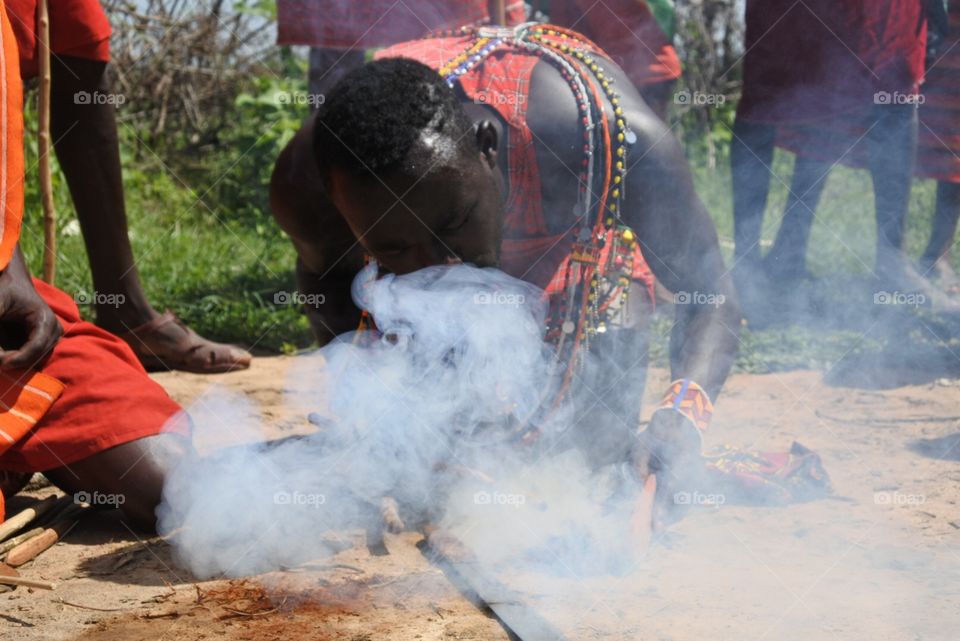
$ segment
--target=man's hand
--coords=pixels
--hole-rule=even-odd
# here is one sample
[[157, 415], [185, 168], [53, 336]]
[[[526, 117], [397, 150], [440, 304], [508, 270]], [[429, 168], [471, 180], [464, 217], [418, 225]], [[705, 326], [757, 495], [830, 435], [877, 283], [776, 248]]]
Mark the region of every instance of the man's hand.
[[[63, 332], [56, 316], [35, 290], [19, 249], [18, 248], [6, 269], [0, 272], [0, 338], [4, 343], [4, 349], [0, 350], [0, 368], [38, 369], [60, 338]], [[21, 341], [25, 337], [23, 343], [11, 349], [11, 340]]]
[[637, 512], [634, 516], [634, 531], [638, 538], [638, 545], [645, 549], [649, 539], [648, 528], [655, 532], [663, 529], [672, 520], [671, 515], [674, 509], [673, 498], [677, 492], [685, 491], [694, 486], [703, 470], [701, 459], [701, 437], [698, 430], [688, 418], [679, 412], [668, 410], [658, 410], [653, 415], [647, 428], [639, 434], [631, 453], [632, 468], [646, 490], [655, 490], [655, 499], [641, 493], [637, 505]]
[[634, 446], [632, 454], [634, 469], [640, 478], [644, 479], [651, 474], [657, 474], [661, 483], [672, 483], [696, 471], [700, 463], [701, 438], [697, 429], [689, 419], [679, 412], [668, 410], [658, 410], [653, 415], [647, 428], [638, 435], [638, 441]]

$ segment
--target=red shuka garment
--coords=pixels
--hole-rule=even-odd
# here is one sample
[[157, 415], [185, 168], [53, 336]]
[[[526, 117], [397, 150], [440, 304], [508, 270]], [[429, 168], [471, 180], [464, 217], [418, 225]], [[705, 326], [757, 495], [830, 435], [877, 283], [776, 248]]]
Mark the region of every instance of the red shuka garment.
[[[106, 62], [110, 60], [109, 41], [112, 31], [108, 20], [98, 0], [56, 0], [48, 4], [51, 51], [56, 54]], [[37, 0], [4, 0], [19, 46], [21, 75], [24, 79], [38, 75], [37, 36]]]
[[777, 124], [776, 145], [802, 156], [859, 167], [867, 165], [867, 146], [863, 138], [873, 123], [874, 105], [896, 101], [915, 100], [923, 74], [926, 45], [926, 23], [922, 0], [817, 0], [795, 3], [784, 0], [749, 0], [747, 4], [747, 51], [745, 55], [743, 97], [738, 107], [737, 118]]
[[870, 112], [876, 92], [915, 94], [922, 77], [926, 43], [926, 22], [921, 0], [758, 0], [748, 0], [746, 7], [746, 45], [743, 93], [737, 117], [755, 121], [788, 124], [825, 120], [841, 114]]
[[917, 176], [960, 184], [960, 3], [955, 0], [950, 3], [950, 34], [939, 50], [941, 54], [928, 69], [922, 89], [923, 100], [919, 108], [918, 145], [915, 170]]

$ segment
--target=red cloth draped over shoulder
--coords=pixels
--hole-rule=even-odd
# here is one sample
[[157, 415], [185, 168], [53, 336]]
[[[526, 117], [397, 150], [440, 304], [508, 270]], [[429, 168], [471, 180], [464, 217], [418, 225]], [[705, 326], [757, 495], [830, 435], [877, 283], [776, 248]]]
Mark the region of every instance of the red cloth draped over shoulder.
[[672, 44], [657, 22], [646, 0], [607, 0], [600, 2], [593, 0], [567, 0], [550, 2], [550, 19], [552, 23], [576, 30], [603, 48], [606, 53], [626, 74], [637, 87], [675, 80], [682, 75], [680, 60]]
[[[364, 49], [382, 47], [427, 35], [432, 32], [491, 23], [490, 1], [486, 0], [461, 0], [455, 3], [444, 0], [366, 0], [360, 3], [349, 0], [278, 0], [278, 45], [308, 45], [314, 47], [332, 49]], [[525, 21], [525, 10], [523, 0], [508, 0], [506, 4], [507, 24], [512, 25]]]
[[[106, 62], [110, 60], [109, 41], [112, 31], [107, 17], [98, 0], [56, 0], [49, 3], [50, 41], [51, 51], [56, 54]], [[38, 72], [37, 41], [37, 0], [4, 0], [19, 45], [21, 74], [23, 78], [35, 77]]]
[[[540, 173], [537, 164], [533, 135], [526, 120], [531, 74], [540, 57], [522, 49], [511, 47], [497, 50], [457, 80], [468, 99], [485, 103], [496, 110], [507, 124], [507, 179], [509, 192], [505, 209], [501, 251], [501, 268], [510, 275], [530, 282], [546, 290], [550, 295], [559, 293], [573, 241], [572, 232], [556, 234], [549, 231], [542, 206]], [[433, 38], [402, 43], [378, 52], [375, 57], [403, 57], [415, 59], [434, 69], [438, 69], [471, 46], [473, 39], [467, 36], [445, 38]], [[638, 248], [634, 255], [634, 280], [641, 282], [652, 299], [653, 275]], [[573, 225], [573, 202], [567, 212]], [[605, 55], [600, 49], [593, 49], [594, 54]]]

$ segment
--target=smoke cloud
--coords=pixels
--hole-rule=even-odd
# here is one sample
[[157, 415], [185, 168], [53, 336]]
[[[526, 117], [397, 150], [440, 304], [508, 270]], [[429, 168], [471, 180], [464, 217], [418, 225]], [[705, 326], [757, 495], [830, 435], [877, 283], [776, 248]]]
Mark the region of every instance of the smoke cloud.
[[[592, 550], [622, 549], [625, 510], [612, 509], [610, 502], [620, 486], [618, 469], [590, 470], [580, 454], [559, 444], [571, 416], [568, 407], [544, 413], [555, 357], [543, 340], [544, 296], [539, 289], [496, 270], [457, 265], [431, 268], [408, 275], [375, 279], [375, 266], [368, 267], [354, 282], [354, 299], [374, 316], [380, 331], [351, 334], [303, 358], [291, 369], [286, 401], [321, 426], [316, 433], [283, 441], [243, 445], [184, 459], [171, 471], [159, 512], [161, 533], [170, 536], [180, 560], [199, 576], [241, 576], [297, 565], [329, 553], [323, 533], [379, 526], [379, 500], [388, 496], [396, 500], [407, 526], [429, 521], [443, 525], [491, 563], [549, 543], [565, 564], [606, 566], [602, 560], [587, 559]], [[198, 435], [223, 441], [223, 432], [242, 433], [244, 441], [261, 431], [246, 401], [216, 390], [198, 401], [191, 411]], [[523, 426], [537, 426], [543, 433], [534, 446], [518, 444]]]

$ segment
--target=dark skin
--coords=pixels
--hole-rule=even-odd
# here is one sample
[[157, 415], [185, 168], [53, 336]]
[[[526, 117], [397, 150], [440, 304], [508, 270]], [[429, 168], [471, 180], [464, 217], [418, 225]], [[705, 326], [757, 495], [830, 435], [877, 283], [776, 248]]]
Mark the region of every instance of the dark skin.
[[[426, 140], [412, 157], [431, 159], [410, 170], [378, 177], [356, 177], [334, 168], [325, 190], [311, 150], [313, 120], [309, 120], [278, 158], [271, 183], [271, 200], [274, 216], [298, 249], [297, 272], [301, 292], [325, 294], [327, 304], [307, 310], [319, 343], [356, 328], [360, 313], [350, 299], [350, 285], [367, 252], [387, 270], [402, 274], [433, 265], [459, 260], [482, 266], [497, 266], [504, 203], [509, 192], [506, 169], [507, 129], [496, 110], [463, 98], [461, 102], [474, 125], [467, 151], [443, 155], [444, 144]], [[623, 218], [639, 237], [645, 256], [658, 279], [671, 291], [712, 293], [725, 296], [725, 305], [679, 305], [671, 342], [671, 366], [673, 378], [688, 377], [700, 383], [714, 399], [728, 374], [737, 346], [740, 315], [730, 279], [723, 264], [714, 227], [695, 192], [683, 152], [663, 124], [644, 103], [622, 72], [610, 61], [603, 66], [615, 78], [626, 118], [639, 139], [629, 154]], [[577, 198], [577, 177], [582, 155], [578, 143], [582, 136], [575, 102], [565, 81], [548, 64], [540, 63], [534, 68], [529, 97], [528, 122], [534, 136], [546, 222], [552, 232], [566, 231], [573, 222], [572, 211]], [[635, 461], [643, 472], [656, 471], [670, 463], [682, 463], [699, 450], [699, 436], [693, 426], [660, 412], [647, 430], [630, 444]], [[621, 371], [643, 361], [643, 353], [619, 351]], [[620, 429], [636, 438], [638, 415], [623, 420]], [[627, 335], [644, 331], [642, 321], [623, 330]], [[607, 104], [608, 117], [613, 118], [612, 106]]]
[[960, 183], [938, 181], [938, 187], [934, 220], [929, 243], [920, 260], [920, 269], [923, 274], [941, 281], [944, 286], [955, 287], [959, 282], [951, 264], [951, 257], [960, 211]]

